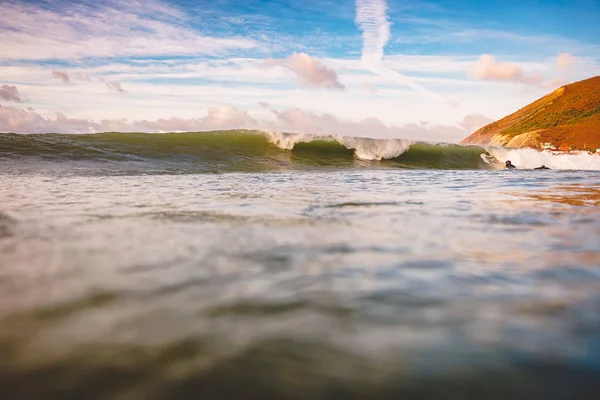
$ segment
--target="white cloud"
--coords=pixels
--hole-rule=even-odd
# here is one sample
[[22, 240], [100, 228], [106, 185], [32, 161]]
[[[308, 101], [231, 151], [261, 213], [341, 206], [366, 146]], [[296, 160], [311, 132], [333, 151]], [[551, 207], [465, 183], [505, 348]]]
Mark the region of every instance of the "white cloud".
[[[70, 74], [65, 71], [52, 71], [52, 77], [60, 80], [64, 85], [68, 85], [72, 84], [74, 80], [81, 81], [85, 81], [92, 84], [92, 78], [88, 75], [83, 74], [78, 72]], [[122, 95], [129, 94], [122, 86], [121, 82], [116, 80], [108, 80], [104, 78], [99, 78], [99, 82], [102, 82], [109, 90], [109, 91], [118, 93]]]
[[[33, 107], [45, 115], [60, 111], [72, 116], [100, 119], [111, 118], [149, 119], [178, 117], [191, 118], [198, 116], [198, 111], [207, 109], [217, 104], [230, 104], [251, 111], [257, 100], [266, 100], [280, 108], [298, 108], [354, 119], [376, 116], [386, 123], [401, 124], [421, 119], [441, 124], [453, 123], [460, 115], [481, 111], [487, 115], [496, 115], [491, 110], [495, 105], [489, 102], [484, 106], [469, 107], [469, 93], [494, 87], [494, 82], [428, 77], [413, 77], [418, 81], [434, 85], [456, 99], [457, 92], [468, 109], [454, 110], [437, 109], [435, 113], [431, 113], [431, 102], [427, 97], [417, 96], [404, 86], [359, 69], [343, 69], [344, 60], [325, 59], [326, 63], [338, 66], [339, 78], [346, 86], [346, 91], [331, 90], [321, 91], [317, 97], [312, 91], [289, 88], [290, 73], [281, 67], [268, 70], [263, 59], [205, 60], [178, 65], [161, 62], [131, 65], [114, 63], [86, 68], [80, 66], [64, 70], [72, 80], [71, 85], [62, 85], [59, 80], [48, 79], [53, 69], [29, 65], [10, 67], [0, 67], [0, 75], [9, 82], [26, 82], [22, 89], [27, 91]], [[99, 76], [122, 82], [122, 87], [133, 94], [127, 96], [107, 95], [106, 85], [99, 81]], [[77, 74], [94, 77], [91, 83], [74, 79]], [[363, 83], [377, 88], [377, 92], [370, 94], [370, 88]], [[422, 60], [422, 62], [433, 65], [433, 61]], [[151, 82], [159, 77], [159, 82]]]
[[76, 6], [50, 10], [37, 4], [12, 1], [0, 2], [0, 59], [73, 59], [83, 57], [111, 57], [128, 56], [216, 54], [227, 50], [256, 48], [258, 43], [242, 37], [220, 38], [206, 36], [181, 24], [179, 20], [185, 15], [174, 8], [157, 1], [143, 1], [109, 0], [100, 5], [89, 3], [81, 3]]
[[548, 81], [544, 86], [549, 89], [555, 89], [566, 84], [568, 82], [564, 79], [559, 77], [558, 78], [554, 78]]
[[258, 128], [258, 122], [251, 117], [247, 112], [228, 105], [220, 106], [209, 109], [207, 114], [204, 118], [184, 119], [175, 117], [168, 119], [159, 119], [155, 121], [149, 121], [145, 120], [133, 123], [133, 125], [138, 126], [145, 130], [164, 132], [171, 131], [183, 131], [220, 130], [235, 129], [239, 128], [254, 129]]
[[554, 77], [543, 85], [548, 89], [555, 89], [573, 81], [573, 77], [575, 74], [576, 70], [582, 67], [585, 69], [592, 69], [594, 63], [590, 63], [590, 59], [581, 59], [574, 56], [567, 52], [563, 52], [556, 55], [554, 59], [554, 71], [558, 76]]
[[192, 119], [173, 118], [169, 119], [130, 121], [123, 119], [118, 119], [94, 121], [86, 118], [70, 118], [62, 113], [58, 113], [53, 117], [44, 117], [32, 109], [24, 109], [6, 106], [0, 106], [0, 132], [31, 133], [65, 133], [70, 134], [106, 132], [110, 131], [125, 132], [133, 132], [192, 131], [243, 128], [258, 128], [258, 123], [245, 112], [230, 106], [223, 106], [210, 109], [205, 117]]
[[246, 111], [241, 110], [229, 105], [223, 105], [221, 106], [212, 108], [208, 110], [208, 115], [202, 119], [203, 126], [208, 127], [207, 129], [223, 129], [246, 128], [257, 128], [259, 124], [256, 120], [251, 117]]
[[474, 78], [481, 80], [504, 81], [510, 81], [531, 84], [537, 84], [541, 83], [542, 79], [541, 75], [531, 74], [525, 74], [521, 68], [516, 65], [497, 61], [495, 57], [489, 54], [483, 54], [472, 68], [472, 74]]
[[91, 82], [91, 77], [87, 75], [80, 73], [68, 73], [65, 71], [52, 71], [52, 77], [60, 80], [63, 84], [68, 85], [76, 81], [84, 81]]
[[[229, 104], [265, 118], [273, 115], [257, 106], [257, 100], [267, 101], [279, 109], [301, 109], [358, 121], [376, 115], [384, 124], [400, 126], [415, 121], [424, 120], [444, 126], [458, 123], [464, 115], [478, 113], [494, 118], [506, 115], [547, 93], [548, 89], [544, 86], [517, 87], [498, 81], [468, 79], [465, 72], [478, 56], [398, 56], [386, 57], [385, 65], [395, 68], [405, 66], [413, 71], [409, 76], [417, 82], [430, 85], [448, 97], [460, 101], [460, 106], [454, 109], [438, 105], [425, 96], [417, 96], [403, 85], [363, 70], [359, 60], [324, 58], [322, 63], [336, 70], [340, 81], [346, 86], [346, 91], [326, 90], [315, 96], [313, 92], [289, 86], [291, 72], [283, 68], [268, 69], [263, 58], [206, 59], [188, 60], [181, 65], [173, 61], [147, 60], [134, 63], [108, 63], [87, 67], [81, 63], [63, 71], [71, 78], [71, 84], [66, 85], [50, 76], [56, 67], [40, 65], [22, 64], [0, 66], [0, 84], [16, 85], [21, 91], [26, 93], [30, 104], [41, 114], [47, 117], [59, 112], [78, 118], [147, 120], [178, 118], [192, 119], [202, 115], [216, 104]], [[555, 57], [537, 62], [520, 61], [517, 65], [528, 75], [542, 70], [547, 77], [556, 72]], [[587, 77], [598, 70], [598, 65], [582, 58], [577, 63], [577, 76]], [[110, 92], [102, 79], [120, 82], [132, 95], [122, 96]], [[363, 83], [378, 88], [376, 93], [365, 92]], [[91, 82], [77, 79], [78, 75], [91, 77]], [[421, 68], [428, 73], [418, 73]]]
[[482, 127], [494, 121], [482, 114], [476, 113], [478, 114], [470, 114], [465, 116], [459, 125], [464, 128], [468, 133], [472, 133], [476, 131]]
[[378, 90], [372, 85], [368, 83], [364, 83], [361, 85], [361, 89], [366, 92], [369, 93], [377, 93]]
[[344, 85], [340, 82], [337, 73], [332, 69], [324, 65], [317, 59], [312, 57], [305, 53], [296, 53], [285, 59], [267, 59], [267, 65], [272, 66], [279, 66], [287, 69], [293, 72], [298, 78], [301, 85], [308, 87], [319, 88], [336, 89], [341, 90], [345, 89]]
[[64, 83], [62, 84], [69, 84], [71, 83], [71, 79], [69, 75], [66, 72], [62, 71], [53, 71], [52, 73], [52, 77], [60, 80]]
[[575, 57], [568, 53], [561, 53], [557, 55], [556, 60], [556, 65], [559, 69], [566, 70], [570, 70], [572, 64], [576, 61]]
[[[290, 72], [283, 68], [274, 68], [268, 71], [264, 59], [258, 58], [235, 58], [233, 59], [199, 60], [175, 65], [171, 62], [159, 61], [147, 61], [134, 64], [124, 63], [113, 63], [90, 67], [77, 66], [61, 72], [66, 73], [73, 84], [85, 81], [80, 77], [85, 76], [88, 82], [95, 76], [102, 76], [112, 80], [117, 80], [131, 86], [142, 80], [146, 82], [161, 79], [155, 86], [160, 87], [175, 85], [198, 86], [198, 79], [215, 83], [229, 83], [233, 86], [239, 84], [246, 86], [260, 85], [261, 88], [277, 88], [283, 92], [290, 89], [279, 86], [289, 83]], [[494, 81], [482, 81], [466, 79], [464, 73], [476, 60], [476, 56], [412, 56], [399, 55], [387, 57], [384, 63], [388, 68], [410, 70], [410, 79], [420, 83], [426, 83], [437, 86], [454, 87], [461, 90], [467, 87], [489, 87], [494, 85]], [[381, 89], [401, 89], [406, 86], [381, 76], [369, 73], [363, 70], [359, 60], [326, 58], [321, 62], [336, 71], [339, 81], [343, 82], [348, 91], [363, 90], [362, 85], [367, 84]], [[42, 76], [52, 73], [41, 66], [0, 66], [0, 75], [9, 82], [19, 82], [39, 85], [48, 83]], [[548, 60], [547, 63], [520, 62], [519, 66], [525, 70], [534, 71], [546, 69], [550, 70], [555, 60]], [[192, 78], [197, 81], [191, 83]]]
[[[68, 120], [61, 114], [57, 114], [55, 119], [46, 119], [42, 117], [32, 109], [24, 109], [13, 107], [0, 105], [0, 132], [32, 133], [53, 132], [76, 133], [83, 133], [90, 132], [83, 121]], [[70, 127], [77, 124], [77, 128], [75, 131]]]
[[16, 86], [12, 85], [3, 85], [1, 86], [0, 87], [0, 98], [7, 101], [20, 103], [24, 102], [19, 91]]
[[342, 120], [333, 115], [325, 113], [321, 114], [296, 108], [278, 111], [263, 103], [275, 116], [275, 120], [258, 120], [245, 111], [226, 105], [209, 109], [207, 115], [201, 118], [188, 119], [172, 118], [168, 119], [129, 121], [123, 119], [95, 121], [83, 118], [70, 118], [59, 112], [53, 117], [44, 117], [32, 109], [23, 109], [0, 105], [0, 131], [20, 133], [91, 133], [112, 131], [127, 132], [141, 132], [194, 131], [245, 128], [284, 132], [320, 134], [332, 134], [378, 138], [400, 138], [418, 140], [455, 142], [465, 137], [465, 131], [455, 126], [446, 126], [430, 124], [409, 124], [398, 126], [386, 125], [377, 118], [372, 117], [357, 121]]

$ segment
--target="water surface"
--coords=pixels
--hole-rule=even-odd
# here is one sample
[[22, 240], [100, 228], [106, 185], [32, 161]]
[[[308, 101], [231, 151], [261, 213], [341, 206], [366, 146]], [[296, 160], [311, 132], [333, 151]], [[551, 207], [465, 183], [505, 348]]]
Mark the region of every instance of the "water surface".
[[34, 162], [1, 164], [0, 182], [0, 398], [258, 398], [271, 399], [446, 398], [595, 398], [600, 388], [600, 171], [522, 171], [348, 168], [213, 174], [89, 173], [90, 167], [79, 173], [80, 163]]

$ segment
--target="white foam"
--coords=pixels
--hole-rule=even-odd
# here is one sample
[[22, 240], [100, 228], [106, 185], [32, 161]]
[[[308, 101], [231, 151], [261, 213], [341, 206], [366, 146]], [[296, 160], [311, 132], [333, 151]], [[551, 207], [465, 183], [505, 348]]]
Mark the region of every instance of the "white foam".
[[348, 137], [337, 135], [314, 135], [302, 133], [298, 134], [287, 134], [276, 132], [267, 132], [267, 136], [272, 143], [281, 148], [287, 150], [292, 150], [297, 143], [305, 143], [317, 140], [327, 140], [337, 142], [349, 149], [353, 149], [356, 158], [363, 160], [378, 160], [394, 158], [399, 156], [405, 152], [410, 148], [412, 141], [404, 139], [376, 139], [360, 137]]
[[355, 149], [355, 156], [360, 159], [365, 160], [378, 160], [396, 158], [408, 150], [412, 143], [410, 140], [402, 139], [373, 139], [353, 137], [344, 137], [341, 141], [342, 144], [348, 148]]
[[278, 132], [266, 132], [268, 138], [270, 142], [283, 149], [288, 150], [292, 150], [297, 143], [306, 142], [310, 142], [316, 140], [337, 140], [337, 137], [334, 135], [325, 135], [321, 136], [317, 135], [301, 133], [289, 134]]
[[555, 154], [548, 152], [543, 152], [533, 149], [486, 148], [486, 150], [502, 163], [509, 159], [517, 168], [524, 169], [532, 169], [544, 165], [552, 169], [575, 170], [600, 170], [600, 155], [596, 154], [590, 154], [586, 152], [577, 154]]

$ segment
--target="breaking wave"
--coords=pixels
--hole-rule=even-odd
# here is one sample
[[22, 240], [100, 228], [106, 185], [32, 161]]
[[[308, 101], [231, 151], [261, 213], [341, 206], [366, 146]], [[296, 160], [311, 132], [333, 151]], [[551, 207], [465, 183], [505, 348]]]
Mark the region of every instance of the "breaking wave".
[[529, 169], [544, 165], [554, 169], [600, 170], [600, 156], [588, 154], [568, 155], [554, 155], [526, 149], [520, 150], [439, 143], [429, 143], [400, 139], [379, 139], [325, 135], [273, 133], [254, 131], [236, 130], [207, 132], [150, 134], [146, 133], [109, 133], [74, 135], [56, 134], [0, 134], [0, 159], [13, 159], [32, 158], [55, 161], [84, 161], [89, 160], [130, 165], [139, 163], [151, 169], [182, 170], [192, 172], [205, 172], [258, 171], [320, 167], [423, 168], [431, 169], [501, 169], [505, 160], [510, 159], [518, 168]]

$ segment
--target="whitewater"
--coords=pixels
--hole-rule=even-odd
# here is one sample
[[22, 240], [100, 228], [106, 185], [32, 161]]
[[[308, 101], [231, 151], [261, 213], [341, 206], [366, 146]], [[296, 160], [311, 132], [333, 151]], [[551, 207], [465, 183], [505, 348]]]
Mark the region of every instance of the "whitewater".
[[[241, 131], [185, 133], [107, 133], [80, 135], [0, 133], [0, 398], [282, 399], [515, 398], [600, 399], [600, 156], [587, 154], [551, 154], [529, 149], [511, 149], [391, 139]], [[502, 168], [508, 158], [519, 170]], [[543, 164], [552, 170], [533, 170]]]

